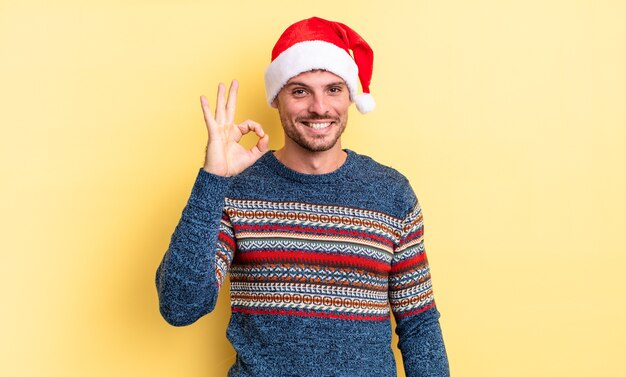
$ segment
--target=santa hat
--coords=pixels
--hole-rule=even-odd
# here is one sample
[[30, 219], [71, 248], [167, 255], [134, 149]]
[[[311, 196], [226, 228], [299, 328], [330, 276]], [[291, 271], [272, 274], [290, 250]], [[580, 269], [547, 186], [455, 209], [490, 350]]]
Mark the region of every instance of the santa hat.
[[[313, 17], [296, 23], [288, 27], [279, 38], [272, 51], [272, 61], [265, 73], [266, 96], [270, 106], [283, 86], [293, 77], [301, 73], [317, 69], [327, 70], [344, 79], [349, 90], [351, 100], [355, 102], [358, 109], [362, 114], [374, 110], [375, 103], [369, 89], [373, 66], [373, 51], [361, 36], [344, 24]], [[357, 96], [357, 87], [359, 80], [361, 85], [363, 94]]]

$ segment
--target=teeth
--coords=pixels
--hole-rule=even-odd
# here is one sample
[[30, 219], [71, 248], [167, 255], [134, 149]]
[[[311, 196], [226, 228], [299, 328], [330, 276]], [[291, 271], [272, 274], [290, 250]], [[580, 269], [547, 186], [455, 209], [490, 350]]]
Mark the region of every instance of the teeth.
[[318, 123], [314, 123], [308, 122], [310, 123], [306, 123], [307, 126], [314, 129], [322, 129], [330, 126], [331, 124], [331, 122]]

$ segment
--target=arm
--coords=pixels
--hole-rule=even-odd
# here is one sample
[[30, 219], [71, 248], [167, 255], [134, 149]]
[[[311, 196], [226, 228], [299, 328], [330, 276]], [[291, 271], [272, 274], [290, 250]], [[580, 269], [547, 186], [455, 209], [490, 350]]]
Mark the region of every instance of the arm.
[[439, 315], [434, 300], [428, 263], [424, 249], [423, 234], [423, 221], [421, 209], [419, 203], [414, 199], [415, 204], [405, 218], [400, 241], [395, 249], [390, 276], [390, 304], [396, 320], [396, 332], [399, 337], [398, 346], [402, 353], [406, 377], [431, 376], [450, 376], [446, 352], [439, 323]]
[[161, 313], [168, 323], [177, 326], [189, 325], [214, 309], [219, 290], [223, 282], [234, 253], [232, 234], [228, 218], [222, 215], [225, 193], [229, 185], [229, 178], [217, 176], [200, 170], [187, 205], [184, 209], [180, 220], [172, 236], [168, 250], [157, 270], [156, 283]]
[[[238, 87], [237, 81], [233, 81], [226, 101], [225, 85], [218, 84], [217, 104], [214, 117], [205, 97], [201, 95], [201, 103], [208, 134], [208, 141], [204, 167], [199, 172], [190, 197], [172, 237], [167, 251], [157, 270], [156, 281], [161, 313], [171, 325], [181, 326], [190, 324], [214, 309], [220, 287], [224, 280], [233, 257], [235, 246], [232, 229], [228, 217], [222, 214], [226, 194], [230, 184], [230, 177], [238, 174], [251, 165], [267, 151], [269, 138], [259, 124], [249, 120], [238, 124], [234, 124], [235, 107]], [[257, 144], [249, 151], [238, 143], [242, 136], [252, 131], [260, 138]]]

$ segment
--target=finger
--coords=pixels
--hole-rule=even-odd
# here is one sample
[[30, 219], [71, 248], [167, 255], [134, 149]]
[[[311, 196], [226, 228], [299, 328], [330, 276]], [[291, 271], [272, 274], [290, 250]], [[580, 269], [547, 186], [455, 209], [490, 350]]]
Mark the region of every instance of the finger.
[[232, 80], [229, 90], [228, 99], [226, 106], [226, 124], [234, 124], [235, 111], [237, 99], [238, 87], [239, 85], [237, 80]]
[[257, 143], [250, 151], [257, 159], [267, 152], [269, 149], [269, 135], [266, 134], [266, 135], [259, 139]]
[[215, 119], [217, 123], [222, 125], [225, 124], [225, 86], [223, 83], [219, 83], [218, 86], [216, 105], [215, 114]]
[[254, 131], [259, 138], [261, 138], [266, 135], [265, 134], [264, 130], [260, 124], [251, 120], [247, 120], [243, 122], [237, 125], [237, 126], [242, 134], [243, 135], [244, 135], [251, 131]]
[[202, 109], [205, 122], [207, 129], [209, 131], [209, 135], [215, 127], [215, 121], [212, 114], [211, 115], [211, 111], [207, 98], [204, 96], [200, 96], [201, 107]]

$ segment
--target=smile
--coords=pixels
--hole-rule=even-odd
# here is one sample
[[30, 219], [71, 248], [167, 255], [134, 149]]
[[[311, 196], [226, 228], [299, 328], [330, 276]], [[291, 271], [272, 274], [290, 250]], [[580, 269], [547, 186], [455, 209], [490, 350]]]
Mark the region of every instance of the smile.
[[301, 123], [308, 127], [314, 129], [323, 129], [328, 127], [333, 123], [331, 122], [303, 122]]

